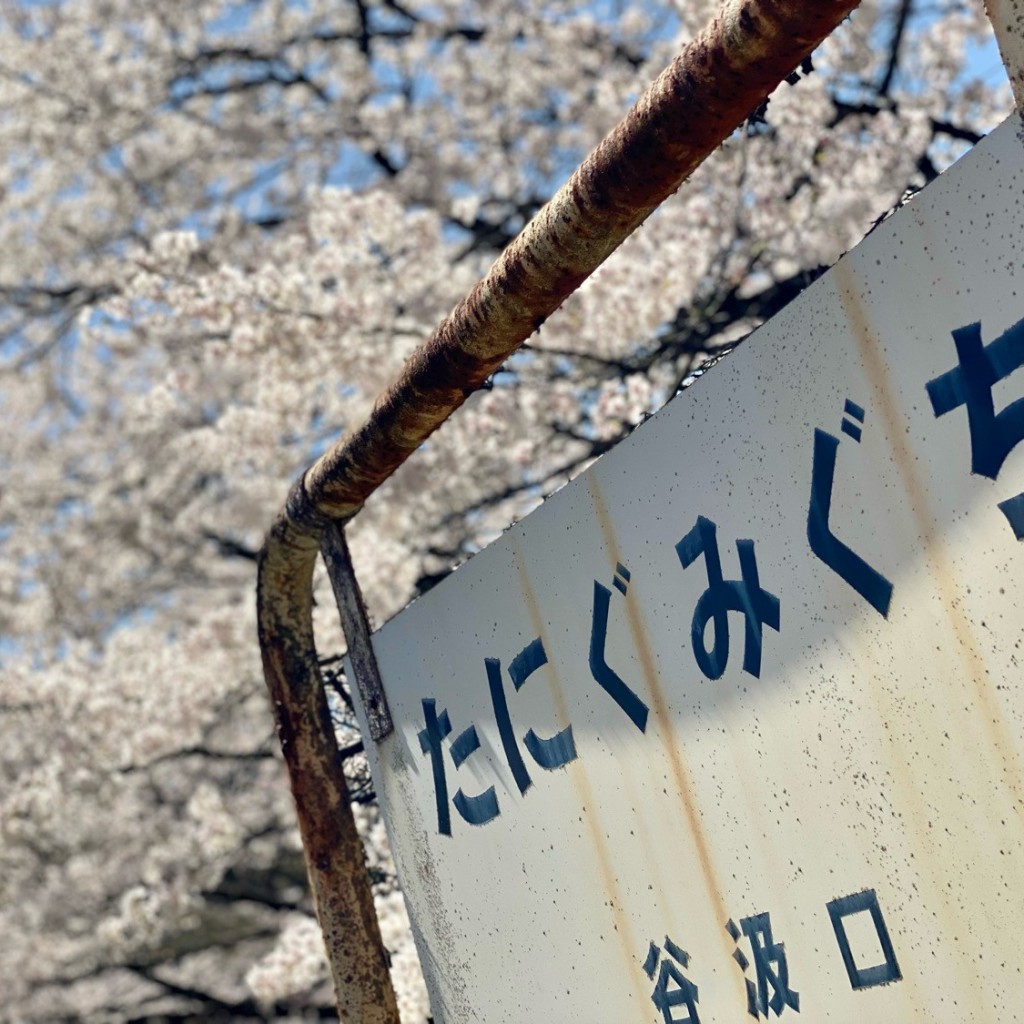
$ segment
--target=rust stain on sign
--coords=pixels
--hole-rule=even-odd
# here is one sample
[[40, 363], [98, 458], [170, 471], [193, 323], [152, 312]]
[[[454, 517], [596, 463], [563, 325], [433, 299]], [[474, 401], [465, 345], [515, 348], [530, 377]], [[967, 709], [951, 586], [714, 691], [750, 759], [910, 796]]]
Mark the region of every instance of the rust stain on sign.
[[[565, 767], [579, 796], [581, 817], [590, 838], [601, 879], [601, 886], [607, 896], [607, 905], [613, 918], [615, 938], [621, 949], [627, 975], [639, 998], [645, 998], [646, 994], [641, 987], [643, 978], [636, 952], [638, 948], [637, 938], [619, 882], [618, 871], [608, 847], [599, 816], [599, 806], [584, 767], [579, 760], [575, 760]], [[513, 541], [513, 551], [519, 583], [534, 634], [542, 638], [546, 649], [552, 649], [535, 593], [517, 546]], [[549, 663], [549, 670], [559, 726], [563, 728], [571, 723], [562, 685], [556, 667]]]
[[[661, 684], [644, 625], [635, 601], [626, 601], [626, 607], [630, 633], [659, 728], [659, 737], [670, 767], [677, 794], [681, 802], [689, 834], [693, 842], [704, 886], [703, 891], [713, 904], [715, 917], [723, 924], [731, 918], [716, 871], [700, 809], [695, 798], [693, 785], [677, 741], [673, 718]], [[595, 474], [589, 474], [586, 479], [604, 544], [613, 564], [623, 560], [604, 498]], [[719, 936], [725, 946], [724, 927]]]
[[1024, 772], [1015, 739], [1004, 722], [1003, 711], [995, 692], [995, 684], [989, 675], [974, 624], [963, 611], [964, 597], [934, 513], [929, 508], [928, 491], [916, 468], [914, 454], [910, 447], [905, 417], [890, 384], [891, 373], [875, 327], [862, 302], [863, 283], [855, 277], [849, 260], [842, 260], [833, 270], [839, 295], [869, 380], [877, 398], [893, 458], [908, 500], [908, 504], [923, 543], [923, 549], [945, 615], [956, 641], [956, 649], [964, 676], [969, 680], [992, 746], [1003, 766], [1003, 784], [1008, 788], [1019, 811], [1024, 804]]

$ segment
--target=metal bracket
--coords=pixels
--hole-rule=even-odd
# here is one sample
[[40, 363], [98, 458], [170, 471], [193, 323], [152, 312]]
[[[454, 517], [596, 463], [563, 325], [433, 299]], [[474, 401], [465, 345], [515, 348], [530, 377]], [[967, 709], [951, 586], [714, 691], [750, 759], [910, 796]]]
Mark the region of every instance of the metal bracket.
[[348, 652], [355, 680], [367, 718], [371, 738], [377, 743], [393, 732], [394, 726], [372, 644], [371, 632], [363, 598], [354, 570], [343, 526], [332, 521], [323, 532], [320, 546], [334, 593], [348, 647]]

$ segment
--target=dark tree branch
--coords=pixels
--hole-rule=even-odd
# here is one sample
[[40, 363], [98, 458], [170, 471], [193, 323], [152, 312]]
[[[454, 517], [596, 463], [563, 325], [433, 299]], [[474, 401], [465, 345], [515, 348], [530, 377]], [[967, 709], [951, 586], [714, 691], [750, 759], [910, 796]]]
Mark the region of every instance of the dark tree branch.
[[[264, 1016], [264, 1011], [255, 1000], [247, 999], [231, 1002], [225, 1001], [204, 990], [170, 981], [157, 975], [155, 966], [128, 963], [123, 966], [148, 981], [161, 987], [168, 993], [195, 1002], [203, 1009], [204, 1019], [211, 1019], [208, 1015], [212, 1013], [229, 1015], [225, 1019], [236, 1019], [243, 1016], [249, 1016], [259, 1019]], [[267, 933], [268, 937], [277, 933]]]
[[227, 557], [235, 557], [254, 562], [258, 561], [258, 551], [231, 538], [216, 533], [210, 530], [202, 530], [202, 536], [216, 544], [218, 554]]
[[[269, 85], [278, 85], [284, 88], [302, 86], [306, 88], [324, 104], [331, 103], [331, 98], [325, 89], [303, 72], [296, 70], [279, 60], [275, 60], [251, 76], [239, 78], [221, 84], [183, 77], [171, 83], [172, 96], [170, 106], [177, 108], [199, 97], [220, 97], [259, 89]], [[189, 90], [182, 94], [173, 95], [176, 88]]]
[[934, 134], [942, 134], [954, 139], [965, 142], [972, 146], [980, 142], [984, 135], [976, 131], [952, 123], [948, 121], [933, 118], [931, 122]]
[[[850, 117], [859, 116], [873, 117], [887, 110], [897, 114], [899, 107], [898, 102], [882, 97], [879, 101], [872, 102], [848, 103], [838, 100], [832, 101], [836, 112], [827, 127], [834, 128]], [[976, 131], [943, 119], [931, 118], [931, 124], [933, 136], [941, 134], [974, 145], [985, 136]]]
[[877, 90], [881, 96], [887, 97], [899, 65], [901, 49], [907, 25], [913, 9], [913, 0], [902, 0], [897, 14], [889, 49], [889, 58], [885, 72]]
[[269, 736], [266, 745], [255, 750], [247, 751], [223, 751], [200, 746], [187, 747], [157, 756], [141, 764], [131, 764], [120, 769], [120, 774], [127, 775], [149, 770], [156, 766], [181, 760], [191, 757], [202, 757], [212, 760], [239, 763], [273, 760], [275, 756], [270, 745]]

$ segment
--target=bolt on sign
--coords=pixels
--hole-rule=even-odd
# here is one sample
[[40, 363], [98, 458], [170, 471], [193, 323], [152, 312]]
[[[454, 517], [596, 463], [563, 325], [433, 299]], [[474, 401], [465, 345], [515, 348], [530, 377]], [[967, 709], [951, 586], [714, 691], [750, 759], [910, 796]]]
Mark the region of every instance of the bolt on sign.
[[1024, 970], [1015, 926], [1024, 906], [1024, 136], [1018, 114], [914, 198], [741, 348], [533, 514], [382, 629], [374, 642], [397, 730], [369, 753], [437, 1018], [447, 1024], [549, 1020], [595, 1024], [711, 1024], [775, 1017], [860, 1024], [865, 1021], [992, 1022], [1015, 1018], [1024, 998]]

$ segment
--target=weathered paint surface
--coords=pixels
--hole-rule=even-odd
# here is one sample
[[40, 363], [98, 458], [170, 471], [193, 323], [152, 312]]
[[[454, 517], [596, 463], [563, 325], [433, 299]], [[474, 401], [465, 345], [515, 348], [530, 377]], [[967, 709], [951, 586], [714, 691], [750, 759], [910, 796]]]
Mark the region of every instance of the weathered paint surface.
[[1024, 907], [1024, 539], [1024, 369], [1024, 147], [1018, 114], [884, 224], [770, 324], [574, 483], [381, 630], [373, 640], [396, 729], [370, 755], [439, 1022], [585, 1021], [592, 1024], [741, 1021], [750, 1011], [811, 1021], [992, 1022], [1015, 1019], [1024, 998], [1024, 972], [1015, 925]]

